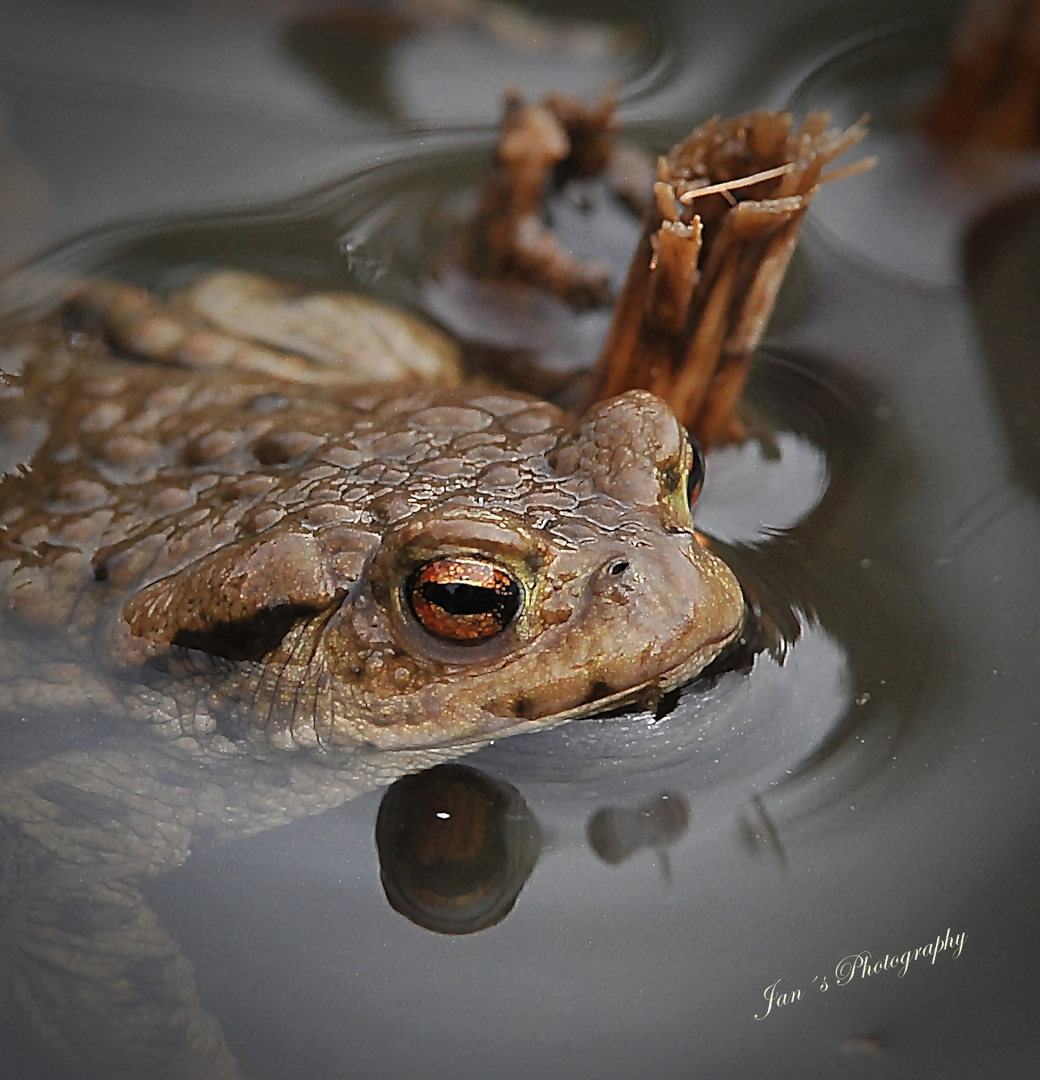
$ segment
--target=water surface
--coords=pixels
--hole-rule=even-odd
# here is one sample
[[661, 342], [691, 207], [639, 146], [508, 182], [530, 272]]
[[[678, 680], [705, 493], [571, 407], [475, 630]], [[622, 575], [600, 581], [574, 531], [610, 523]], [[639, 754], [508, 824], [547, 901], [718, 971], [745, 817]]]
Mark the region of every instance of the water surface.
[[[703, 58], [703, 47], [669, 5], [656, 6], [643, 48], [621, 66], [623, 111], [645, 119], [644, 136], [660, 139], [755, 89], [850, 119], [867, 109], [879, 115], [872, 144], [885, 158], [875, 177], [823, 193], [809, 224], [747, 394], [762, 440], [712, 457], [697, 523], [715, 536], [763, 614], [754, 663], [687, 689], [663, 711], [583, 722], [487, 747], [466, 763], [520, 796], [529, 848], [514, 906], [487, 930], [436, 934], [409, 921], [387, 903], [374, 838], [382, 792], [371, 792], [329, 813], [201, 854], [148, 886], [146, 895], [194, 965], [201, 992], [249, 1077], [527, 1077], [846, 1076], [872, 1069], [885, 1077], [1032, 1075], [1038, 1050], [1032, 968], [1037, 946], [1040, 645], [1035, 368], [1037, 211], [1019, 195], [987, 187], [990, 215], [967, 174], [923, 150], [912, 121], [937, 76], [948, 7], [920, 5], [929, 50], [906, 51], [883, 23], [889, 9], [852, 6], [824, 26], [816, 4], [755, 23], [751, 3], [731, 12], [732, 71], [758, 73], [742, 88], [698, 87], [672, 54]], [[316, 284], [350, 285], [447, 318], [436, 252], [471, 203], [491, 131], [458, 115], [420, 133], [402, 130], [403, 89], [386, 128], [356, 143], [368, 165], [316, 194], [268, 209], [122, 227], [60, 249], [36, 269], [91, 269], [165, 286], [215, 264], [245, 266]], [[547, 347], [594, 354], [602, 318], [552, 322]], [[963, 943], [866, 977], [840, 962], [870, 952], [873, 962], [932, 945], [949, 932]], [[48, 1076], [28, 1049], [24, 1077]]]

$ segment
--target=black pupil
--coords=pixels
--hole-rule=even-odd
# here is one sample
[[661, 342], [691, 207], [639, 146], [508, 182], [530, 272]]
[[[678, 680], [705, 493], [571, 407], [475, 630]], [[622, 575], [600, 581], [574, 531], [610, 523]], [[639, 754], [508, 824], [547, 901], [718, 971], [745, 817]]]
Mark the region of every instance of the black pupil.
[[514, 581], [500, 588], [495, 588], [458, 583], [446, 583], [424, 582], [419, 589], [425, 600], [454, 616], [493, 614], [501, 625], [505, 625], [514, 617], [519, 605], [519, 587]]

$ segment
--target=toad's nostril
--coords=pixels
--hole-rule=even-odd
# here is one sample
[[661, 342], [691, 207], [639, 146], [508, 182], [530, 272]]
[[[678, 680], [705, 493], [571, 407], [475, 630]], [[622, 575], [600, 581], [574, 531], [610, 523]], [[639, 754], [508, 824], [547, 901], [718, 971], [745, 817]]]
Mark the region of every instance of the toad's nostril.
[[625, 572], [629, 567], [630, 563], [626, 560], [616, 560], [609, 568], [609, 573], [613, 576], [619, 576]]

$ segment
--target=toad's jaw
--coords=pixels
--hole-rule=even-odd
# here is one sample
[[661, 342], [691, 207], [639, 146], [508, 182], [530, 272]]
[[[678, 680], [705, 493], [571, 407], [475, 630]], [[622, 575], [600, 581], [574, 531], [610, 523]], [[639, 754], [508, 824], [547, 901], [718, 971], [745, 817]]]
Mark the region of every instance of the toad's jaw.
[[533, 697], [501, 698], [489, 703], [466, 725], [473, 733], [470, 737], [457, 730], [450, 736], [430, 740], [429, 747], [453, 746], [464, 752], [477, 749], [490, 740], [553, 727], [571, 720], [585, 718], [627, 706], [646, 707], [652, 696], [667, 693], [690, 682], [737, 637], [743, 628], [744, 618], [743, 597], [728, 568], [723, 566], [723, 581], [728, 587], [724, 599], [732, 602], [733, 617], [723, 630], [706, 640], [701, 639], [696, 647], [680, 658], [670, 655], [657, 671], [640, 681], [616, 689], [583, 670], [580, 679], [571, 680], [570, 692], [565, 692], [560, 682], [554, 686], [553, 704], [540, 708]]
[[690, 682], [738, 636], [743, 626], [742, 621], [729, 632], [720, 638], [706, 643], [688, 658], [686, 663], [634, 686], [596, 697], [562, 711], [528, 719], [514, 716], [488, 716], [479, 735], [470, 739], [455, 739], [431, 744], [431, 749], [440, 746], [457, 748], [460, 753], [475, 751], [493, 740], [524, 733], [547, 730], [572, 720], [583, 719], [624, 707], [649, 708], [651, 695], [667, 693]]

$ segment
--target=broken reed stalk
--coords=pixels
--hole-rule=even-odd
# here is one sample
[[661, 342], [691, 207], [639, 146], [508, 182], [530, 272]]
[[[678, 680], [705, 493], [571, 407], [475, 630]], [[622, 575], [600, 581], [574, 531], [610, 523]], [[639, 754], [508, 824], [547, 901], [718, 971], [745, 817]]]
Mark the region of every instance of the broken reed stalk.
[[515, 91], [507, 94], [492, 171], [483, 183], [478, 212], [469, 239], [467, 261], [476, 277], [524, 282], [543, 287], [578, 307], [600, 305], [608, 301], [610, 268], [602, 264], [582, 261], [565, 249], [544, 222], [543, 199], [558, 172], [583, 177], [600, 173], [610, 158], [615, 127], [613, 97], [608, 95], [593, 107], [561, 95], [550, 96], [540, 105], [527, 105]]
[[974, 0], [966, 5], [955, 31], [948, 68], [942, 88], [925, 113], [922, 127], [937, 141], [949, 144], [982, 143], [1014, 150], [1036, 149], [1040, 144], [1040, 0]]
[[829, 114], [815, 111], [795, 130], [790, 113], [756, 112], [722, 122], [717, 117], [698, 127], [659, 162], [655, 195], [596, 370], [590, 401], [599, 400], [633, 388], [648, 389], [664, 399], [705, 447], [742, 439], [745, 433], [736, 411], [748, 374], [752, 352], [761, 337], [795, 245], [804, 215], [820, 183], [866, 170], [874, 164], [869, 158], [824, 176], [825, 166], [866, 137], [865, 118], [844, 131], [828, 130]]

